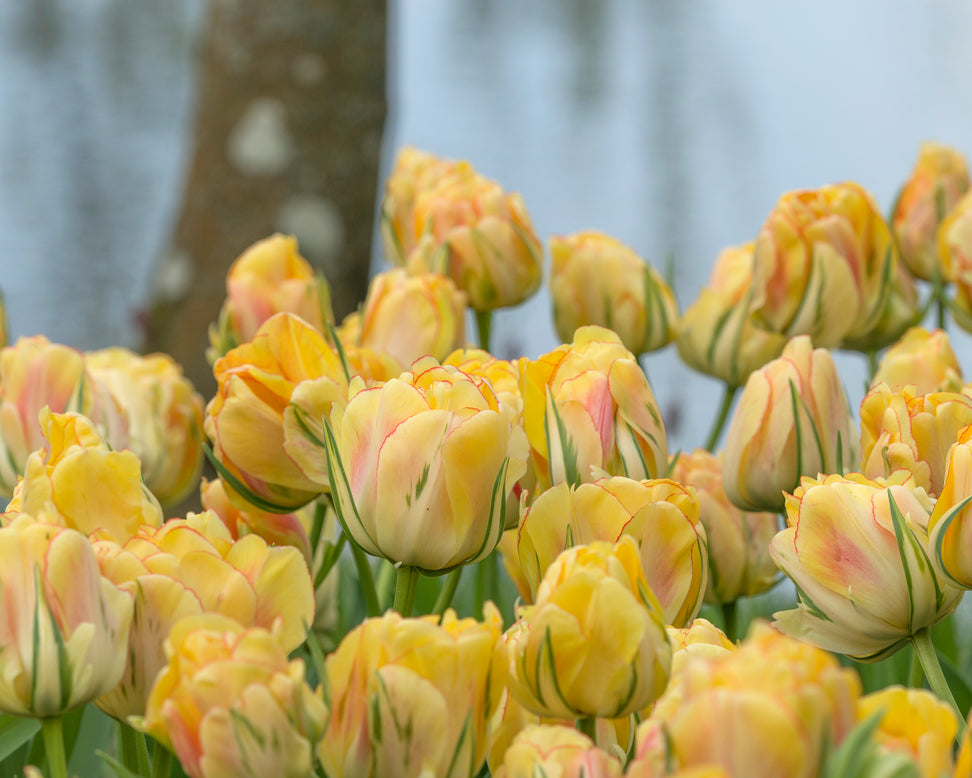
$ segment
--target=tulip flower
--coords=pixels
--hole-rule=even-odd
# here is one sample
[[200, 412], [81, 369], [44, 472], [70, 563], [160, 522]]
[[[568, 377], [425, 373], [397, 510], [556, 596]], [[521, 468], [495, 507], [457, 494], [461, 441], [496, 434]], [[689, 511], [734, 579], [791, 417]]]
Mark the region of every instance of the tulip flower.
[[465, 317], [467, 298], [446, 275], [430, 272], [412, 272], [397, 268], [372, 277], [361, 312], [350, 314], [338, 332], [342, 342], [369, 349], [406, 366], [427, 354], [441, 360], [453, 351], [465, 345]]
[[284, 311], [297, 315], [322, 334], [326, 332], [327, 324], [334, 320], [328, 283], [299, 253], [296, 239], [292, 236], [276, 234], [252, 245], [235, 260], [226, 275], [226, 298], [220, 310], [217, 322], [209, 327], [210, 348], [207, 355], [212, 362], [234, 348], [253, 339], [261, 325], [273, 315]]
[[560, 725], [529, 725], [517, 735], [505, 753], [503, 763], [491, 774], [496, 778], [534, 778], [539, 775], [556, 775], [562, 778], [622, 778], [621, 764], [616, 757], [597, 747], [592, 740], [572, 727]]
[[787, 528], [773, 538], [769, 550], [779, 567], [794, 583], [801, 598], [797, 608], [773, 614], [781, 631], [830, 651], [854, 657], [860, 661], [875, 661], [893, 653], [918, 633], [953, 612], [963, 592], [941, 580], [932, 567], [927, 534], [932, 503], [922, 489], [900, 483], [875, 482], [855, 473], [845, 477], [834, 475], [817, 480], [804, 478], [800, 487], [786, 497]]
[[691, 656], [665, 696], [678, 701], [673, 706], [660, 701], [652, 713], [638, 728], [636, 752], [625, 774], [629, 778], [697, 774], [691, 768], [722, 768], [727, 775], [755, 778], [815, 778], [820, 772], [828, 745], [838, 745], [854, 725], [861, 682], [853, 670], [841, 667], [834, 657], [759, 624], [737, 650]]
[[668, 680], [671, 663], [671, 647], [665, 630], [662, 609], [646, 581], [634, 539], [624, 536], [614, 545], [598, 542], [566, 549], [547, 570], [532, 606], [521, 607], [519, 620], [509, 631], [510, 690], [523, 706], [542, 716], [564, 718], [621, 717], [644, 709], [660, 696]]
[[604, 233], [592, 230], [550, 239], [551, 263], [550, 286], [556, 329], [562, 342], [570, 342], [579, 326], [596, 325], [615, 331], [627, 349], [636, 355], [660, 349], [672, 340], [678, 313], [677, 302], [672, 291], [662, 277], [630, 248]]
[[678, 325], [677, 346], [681, 359], [694, 369], [719, 379], [732, 388], [743, 385], [751, 373], [779, 356], [788, 338], [784, 334], [767, 331], [757, 326], [749, 311], [753, 273], [753, 242], [724, 249], [716, 258], [707, 286], [701, 290], [696, 301], [686, 309]]
[[966, 161], [958, 151], [938, 143], [923, 143], [910, 177], [899, 192], [891, 219], [891, 223], [901, 251], [902, 258], [913, 275], [929, 281], [942, 272], [941, 262], [935, 242], [938, 225], [970, 187], [969, 173]]
[[[320, 449], [320, 419], [329, 413], [334, 403], [344, 403], [347, 391], [347, 378], [337, 353], [317, 330], [293, 314], [282, 313], [270, 318], [261, 326], [253, 340], [230, 351], [213, 366], [218, 392], [206, 407], [205, 430], [213, 445], [213, 452], [222, 469], [221, 476], [232, 479], [230, 497], [237, 492], [251, 504], [268, 511], [288, 513], [312, 500], [326, 490], [326, 475]], [[300, 384], [305, 384], [295, 402], [294, 394]], [[305, 433], [310, 429], [315, 442], [309, 442]]]
[[427, 571], [444, 571], [482, 559], [494, 549], [506, 524], [507, 501], [518, 478], [525, 472], [525, 462], [516, 456], [512, 426], [487, 381], [427, 358], [414, 362], [411, 371], [380, 385], [367, 388], [359, 378], [352, 381], [347, 408], [332, 417], [333, 435], [328, 431], [327, 461], [338, 514], [349, 536], [367, 552], [406, 567]]
[[949, 449], [944, 483], [928, 522], [932, 560], [938, 573], [953, 585], [972, 590], [972, 520], [972, 510], [969, 506], [969, 498], [972, 494], [972, 426], [963, 429], [957, 440]]
[[152, 683], [165, 664], [163, 649], [165, 637], [181, 617], [215, 612], [231, 618], [241, 626], [274, 629], [282, 651], [289, 652], [302, 644], [314, 616], [314, 591], [306, 563], [297, 549], [289, 546], [271, 547], [254, 534], [234, 542], [222, 521], [212, 511], [167, 521], [160, 529], [146, 527], [124, 544], [98, 539], [94, 544], [102, 574], [135, 599], [129, 651], [121, 684], [96, 700], [101, 709], [120, 720], [144, 713]]
[[672, 464], [672, 479], [694, 489], [699, 502], [699, 515], [707, 538], [708, 582], [705, 592], [705, 601], [714, 604], [731, 603], [741, 597], [755, 595], [773, 587], [779, 573], [768, 552], [768, 544], [779, 528], [776, 513], [742, 511], [730, 502], [724, 487], [722, 457], [699, 448], [690, 454], [682, 452]]
[[315, 693], [307, 686], [302, 659], [289, 660], [274, 633], [262, 628], [247, 629], [228, 617], [212, 614], [184, 618], [173, 627], [166, 642], [167, 666], [158, 676], [150, 694], [146, 715], [138, 725], [165, 746], [173, 749], [190, 778], [211, 778], [227, 776], [258, 778], [269, 775], [302, 778], [312, 774], [314, 766], [314, 746], [324, 731], [328, 713], [320, 692]]
[[780, 512], [784, 504], [784, 493], [795, 489], [801, 476], [837, 472], [858, 462], [858, 436], [832, 356], [824, 349], [813, 349], [809, 337], [803, 336], [789, 341], [780, 357], [752, 374], [739, 398], [727, 435], [723, 457], [724, 488], [731, 502], [743, 510]]
[[125, 413], [128, 423], [128, 446], [138, 455], [145, 484], [163, 505], [175, 505], [197, 488], [203, 461], [202, 441], [203, 401], [177, 363], [165, 354], [139, 355], [126, 349], [116, 347], [87, 353], [85, 358], [90, 374], [111, 393]]
[[7, 507], [8, 514], [28, 513], [79, 531], [86, 535], [96, 532], [124, 543], [144, 526], [158, 527], [164, 518], [159, 503], [142, 481], [140, 459], [130, 450], [115, 451], [103, 440], [88, 417], [73, 413], [57, 414], [45, 408], [40, 415], [40, 426], [47, 446], [32, 453], [27, 462], [23, 479], [19, 482]]
[[39, 420], [40, 411], [47, 406], [54, 413], [75, 412], [89, 416], [99, 428], [99, 434], [107, 436], [114, 448], [124, 448], [127, 442], [127, 430], [124, 415], [104, 389], [94, 381], [86, 369], [83, 355], [75, 349], [51, 343], [45, 336], [21, 337], [13, 346], [4, 346], [0, 352], [0, 495], [10, 498], [31, 453], [44, 446], [44, 437]]
[[972, 191], [965, 194], [948, 214], [939, 227], [937, 235], [937, 243], [945, 278], [956, 282], [956, 292], [953, 311], [956, 322], [968, 331], [972, 331]]
[[392, 610], [379, 618], [367, 619], [348, 634], [324, 663], [330, 704], [330, 723], [316, 751], [329, 778], [396, 776], [408, 778], [431, 775], [453, 778], [475, 776], [485, 760], [487, 748], [486, 724], [505, 682], [505, 663], [501, 639], [502, 619], [497, 609], [488, 602], [482, 621], [459, 619], [451, 609], [441, 617], [403, 618]]
[[922, 327], [913, 327], [885, 352], [871, 381], [870, 390], [885, 382], [893, 393], [909, 385], [914, 386], [914, 395], [923, 395], [938, 392], [960, 392], [964, 385], [961, 369], [946, 332], [940, 329], [930, 331]]
[[884, 749], [902, 753], [919, 768], [921, 778], [936, 778], [953, 774], [953, 748], [959, 722], [954, 711], [928, 690], [890, 686], [860, 698], [857, 705], [858, 720], [863, 721], [880, 712], [881, 716], [874, 738]]
[[100, 575], [96, 558], [85, 536], [74, 530], [43, 523], [25, 515], [0, 531], [0, 589], [4, 601], [0, 629], [0, 711], [17, 716], [54, 717], [79, 707], [118, 684], [125, 666], [132, 611], [131, 596]]
[[563, 481], [573, 484], [592, 481], [604, 475], [622, 475], [637, 480], [661, 477], [667, 472], [667, 437], [663, 421], [647, 378], [631, 352], [625, 349], [616, 333], [600, 327], [590, 326], [577, 329], [572, 344], [563, 345], [534, 361], [521, 358], [520, 363], [520, 382], [524, 405], [524, 420], [538, 492]]
[[530, 587], [533, 600], [543, 578], [560, 553], [571, 546], [599, 541], [615, 542], [622, 536], [629, 536], [637, 542], [641, 564], [648, 583], [662, 608], [665, 623], [682, 626], [692, 620], [699, 610], [706, 587], [708, 561], [706, 533], [699, 519], [699, 501], [694, 491], [668, 479], [637, 481], [615, 476], [575, 487], [561, 483], [542, 493], [524, 514], [518, 530], [518, 556], [523, 573]]
[[861, 440], [862, 448], [861, 473], [870, 478], [889, 476], [899, 469], [912, 474], [915, 485], [922, 488], [933, 498], [939, 496], [945, 477], [947, 452], [964, 428], [972, 423], [972, 397], [956, 392], [939, 392], [917, 396], [911, 385], [894, 392], [884, 383], [868, 392], [861, 404]]
[[752, 312], [762, 327], [789, 336], [810, 335], [817, 346], [827, 348], [838, 346], [846, 339], [860, 339], [872, 331], [883, 314], [889, 286], [899, 259], [890, 231], [877, 209], [870, 194], [857, 184], [848, 182], [805, 191], [790, 192], [781, 197], [767, 219], [755, 243]]

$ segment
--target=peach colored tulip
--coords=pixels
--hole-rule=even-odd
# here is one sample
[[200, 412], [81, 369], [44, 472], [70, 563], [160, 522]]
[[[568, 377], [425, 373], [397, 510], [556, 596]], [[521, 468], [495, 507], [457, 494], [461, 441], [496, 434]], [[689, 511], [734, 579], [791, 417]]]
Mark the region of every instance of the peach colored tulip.
[[922, 327], [912, 327], [884, 353], [869, 387], [873, 389], [885, 382], [893, 393], [911, 384], [917, 396], [937, 392], [960, 392], [964, 385], [961, 369], [947, 333], [940, 329], [930, 331]]
[[532, 724], [523, 729], [513, 740], [506, 752], [502, 764], [491, 774], [496, 778], [534, 778], [539, 775], [556, 775], [562, 778], [622, 778], [622, 766], [616, 757], [597, 747], [590, 738], [570, 726]]

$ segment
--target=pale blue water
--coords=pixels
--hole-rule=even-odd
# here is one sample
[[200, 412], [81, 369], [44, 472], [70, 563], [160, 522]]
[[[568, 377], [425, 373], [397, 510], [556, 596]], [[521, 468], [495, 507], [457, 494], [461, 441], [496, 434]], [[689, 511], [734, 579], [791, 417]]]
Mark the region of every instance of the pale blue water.
[[[778, 196], [785, 191], [852, 177], [870, 189], [885, 209], [910, 169], [921, 140], [936, 138], [972, 154], [972, 106], [967, 77], [972, 71], [972, 3], [826, 2], [810, 4], [710, 0], [695, 2], [510, 0], [392, 2], [393, 44], [388, 76], [393, 102], [386, 140], [386, 166], [397, 147], [408, 142], [446, 156], [467, 158], [482, 172], [523, 194], [541, 237], [593, 227], [612, 233], [659, 266], [673, 254], [675, 288], [683, 307], [693, 300], [720, 248], [752, 238]], [[5, 0], [0, 5], [0, 285], [7, 294], [14, 335], [43, 331], [53, 339], [84, 347], [136, 342], [132, 321], [148, 289], [151, 263], [163, 252], [182, 184], [188, 142], [192, 41], [203, 6], [191, 0]], [[672, 347], [644, 360], [671, 430], [672, 449], [698, 446], [707, 429], [720, 388], [681, 366]], [[497, 315], [496, 351], [536, 356], [556, 345], [545, 292], [520, 308]], [[863, 369], [858, 358], [840, 360], [853, 404], [860, 400]], [[957, 331], [952, 340], [972, 377], [972, 336]]]

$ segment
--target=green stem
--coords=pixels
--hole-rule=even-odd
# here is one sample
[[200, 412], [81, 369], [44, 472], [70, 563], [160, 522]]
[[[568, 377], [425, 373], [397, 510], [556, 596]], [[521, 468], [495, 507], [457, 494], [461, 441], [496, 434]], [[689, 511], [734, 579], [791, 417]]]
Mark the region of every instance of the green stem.
[[917, 651], [913, 649], [910, 665], [908, 681], [909, 688], [913, 688], [920, 689], [924, 687], [924, 673], [921, 662], [919, 659]]
[[868, 370], [868, 386], [872, 383], [878, 367], [878, 354], [877, 350], [872, 348], [865, 352], [867, 360]]
[[459, 566], [453, 570], [447, 576], [434, 605], [433, 614], [442, 616], [451, 603], [458, 585], [462, 573], [463, 567]]
[[713, 451], [715, 446], [718, 441], [727, 420], [729, 411], [738, 388], [726, 385], [724, 392], [722, 404], [708, 437], [705, 448], [709, 451]]
[[396, 569], [391, 563], [386, 560], [382, 559], [379, 566], [377, 584], [377, 594], [381, 612], [384, 612], [392, 604], [395, 584], [396, 573]]
[[352, 540], [351, 545], [353, 559], [357, 570], [362, 593], [365, 601], [366, 611], [369, 617], [376, 617], [380, 615], [380, 610], [372, 571], [365, 552]]
[[160, 743], [156, 742], [154, 751], [151, 776], [154, 778], [170, 778], [173, 760], [173, 756], [171, 751]]
[[498, 586], [496, 564], [497, 554], [493, 552], [477, 564], [476, 571], [476, 585], [475, 614], [482, 614], [485, 602], [489, 599], [498, 600], [496, 595]]
[[63, 735], [62, 717], [49, 717], [41, 719], [42, 733], [50, 778], [68, 778], [67, 763]]
[[959, 727], [957, 737], [960, 741], [965, 731], [965, 719], [954, 698], [943, 672], [928, 627], [921, 629], [912, 636], [912, 643], [931, 689], [939, 699], [951, 706], [958, 717]]
[[412, 566], [400, 565], [397, 572], [395, 596], [393, 609], [404, 617], [409, 617], [412, 611], [419, 575], [419, 571]]
[[492, 311], [488, 310], [486, 311], [475, 311], [475, 316], [479, 338], [480, 348], [486, 351], [489, 351], [491, 329]]
[[586, 735], [596, 744], [596, 733], [597, 719], [594, 717], [585, 717], [577, 720], [576, 727], [580, 732]]
[[731, 642], [735, 643], [737, 639], [737, 612], [736, 601], [726, 602], [721, 604], [722, 615], [723, 617], [724, 631], [727, 637]]
[[147, 775], [149, 768], [149, 758], [147, 746], [144, 735], [126, 724], [119, 722], [119, 749], [122, 763], [125, 767], [138, 775]]

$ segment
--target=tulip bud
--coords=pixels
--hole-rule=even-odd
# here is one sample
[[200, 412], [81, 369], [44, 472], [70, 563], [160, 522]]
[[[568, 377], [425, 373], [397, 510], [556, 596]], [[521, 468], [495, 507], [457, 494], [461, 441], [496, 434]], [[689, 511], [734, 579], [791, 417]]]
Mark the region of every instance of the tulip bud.
[[944, 219], [939, 227], [937, 235], [937, 244], [945, 278], [955, 281], [956, 288], [955, 305], [952, 309], [955, 321], [967, 331], [972, 331], [972, 190], [964, 195]]
[[708, 556], [706, 534], [699, 520], [699, 501], [694, 490], [667, 479], [636, 481], [622, 477], [612, 477], [574, 487], [561, 483], [542, 493], [522, 517], [518, 532], [518, 556], [524, 575], [532, 590], [532, 601], [544, 577], [559, 554], [572, 546], [601, 541], [615, 543], [623, 536], [629, 536], [638, 543], [640, 561], [648, 583], [662, 608], [665, 623], [681, 626], [692, 620], [699, 610], [706, 587]]
[[730, 501], [743, 510], [780, 512], [784, 504], [784, 493], [796, 488], [801, 476], [838, 472], [858, 462], [858, 436], [832, 356], [825, 349], [813, 349], [809, 338], [805, 336], [792, 339], [784, 349], [782, 356], [751, 375], [739, 398], [727, 435], [723, 460], [724, 486]]
[[0, 586], [4, 601], [4, 614], [0, 625], [0, 711], [17, 716], [54, 717], [79, 707], [118, 684], [125, 665], [132, 611], [132, 598], [100, 575], [96, 558], [86, 538], [77, 531], [35, 521], [25, 514], [0, 532]]
[[930, 332], [922, 327], [913, 327], [885, 352], [871, 381], [870, 388], [874, 389], [882, 383], [886, 383], [893, 393], [909, 385], [914, 386], [914, 394], [921, 395], [937, 392], [960, 392], [964, 385], [960, 366], [950, 343], [949, 335], [943, 330], [939, 329]]
[[961, 598], [961, 591], [943, 582], [932, 569], [927, 532], [932, 505], [923, 489], [872, 481], [856, 473], [844, 477], [834, 475], [818, 480], [804, 478], [801, 486], [786, 498], [787, 528], [773, 538], [769, 551], [783, 572], [792, 579], [801, 598], [797, 608], [774, 614], [775, 625], [783, 632], [833, 652], [848, 655], [860, 661], [876, 661], [895, 652], [917, 632], [951, 614]]
[[767, 219], [755, 243], [754, 292], [751, 309], [762, 327], [789, 336], [810, 335], [818, 346], [827, 348], [840, 345], [845, 339], [861, 339], [874, 329], [882, 315], [898, 256], [890, 231], [877, 209], [870, 194], [857, 184], [848, 182], [810, 190], [787, 193], [780, 199]]
[[697, 299], [684, 313], [678, 325], [677, 344], [680, 357], [692, 368], [721, 380], [731, 387], [741, 386], [751, 373], [779, 355], [787, 340], [786, 335], [767, 331], [757, 326], [749, 310], [752, 291], [753, 263], [753, 242], [741, 246], [727, 248], [720, 253], [711, 272], [708, 286], [702, 289]]
[[520, 383], [524, 405], [524, 421], [539, 491], [564, 480], [573, 485], [591, 481], [604, 475], [623, 475], [637, 480], [661, 477], [667, 472], [667, 437], [663, 421], [647, 378], [632, 353], [625, 349], [616, 333], [600, 327], [591, 326], [578, 329], [571, 344], [563, 345], [534, 361], [520, 359]]
[[314, 745], [324, 732], [328, 712], [319, 692], [313, 692], [306, 683], [302, 659], [289, 660], [273, 633], [261, 628], [246, 629], [228, 617], [207, 614], [183, 619], [174, 626], [165, 645], [169, 663], [154, 683], [141, 727], [164, 745], [173, 749], [190, 778], [203, 778], [228, 775], [250, 778], [273, 775], [295, 778], [311, 775], [314, 768]]
[[869, 478], [889, 476], [897, 470], [904, 470], [913, 476], [915, 486], [921, 487], [933, 498], [938, 496], [944, 484], [947, 452], [964, 428], [972, 423], [972, 397], [953, 392], [940, 392], [916, 396], [911, 385], [893, 393], [885, 383], [868, 392], [861, 404], [862, 473]]
[[730, 502], [723, 485], [722, 457], [697, 448], [692, 454], [681, 453], [673, 464], [672, 477], [675, 481], [694, 488], [700, 506], [699, 517], [705, 529], [709, 575], [704, 599], [712, 604], [729, 603], [741, 597], [758, 594], [772, 587], [778, 578], [778, 571], [768, 552], [768, 544], [779, 528], [776, 513], [742, 511]]
[[334, 320], [328, 283], [299, 253], [295, 237], [276, 234], [251, 245], [231, 266], [226, 277], [226, 299], [221, 308], [217, 322], [209, 328], [210, 348], [207, 355], [212, 362], [237, 346], [250, 341], [264, 322], [276, 313], [287, 312], [299, 316], [319, 332], [324, 333], [328, 323]]
[[672, 340], [678, 312], [674, 294], [662, 277], [631, 249], [608, 235], [593, 230], [562, 237], [550, 238], [552, 268], [550, 286], [557, 332], [562, 342], [570, 342], [579, 326], [595, 325], [616, 331], [627, 349], [636, 355], [660, 349]]
[[529, 725], [517, 735], [505, 753], [503, 763], [493, 773], [494, 778], [533, 778], [539, 775], [556, 775], [562, 778], [622, 778], [622, 768], [618, 759], [597, 747], [590, 738], [570, 726], [556, 725]]
[[924, 280], [932, 280], [936, 273], [943, 273], [935, 242], [938, 225], [970, 187], [969, 173], [964, 157], [954, 149], [937, 143], [923, 143], [910, 177], [898, 194], [891, 220], [903, 259], [912, 274]]
[[616, 718], [644, 709], [660, 696], [668, 680], [671, 663], [671, 647], [665, 630], [662, 609], [646, 581], [634, 540], [624, 535], [615, 545], [598, 542], [566, 549], [548, 569], [539, 588], [535, 604], [521, 608], [519, 621], [509, 630], [510, 688], [522, 705], [540, 715], [567, 718], [601, 717]]
[[424, 571], [443, 571], [484, 558], [494, 549], [507, 522], [508, 498], [527, 465], [516, 456], [514, 430], [487, 381], [427, 358], [414, 362], [411, 372], [367, 389], [360, 379], [353, 379], [347, 409], [333, 417], [333, 434], [328, 430], [327, 461], [336, 508], [347, 533], [367, 552]]
[[502, 617], [490, 602], [484, 612], [484, 620], [458, 619], [451, 609], [441, 617], [403, 618], [392, 610], [380, 618], [368, 619], [351, 631], [327, 659], [325, 665], [331, 712], [330, 722], [317, 750], [322, 765], [329, 778], [376, 776], [465, 778], [477, 774], [485, 759], [487, 750], [486, 726], [490, 714], [505, 683], [504, 655], [501, 641]]

